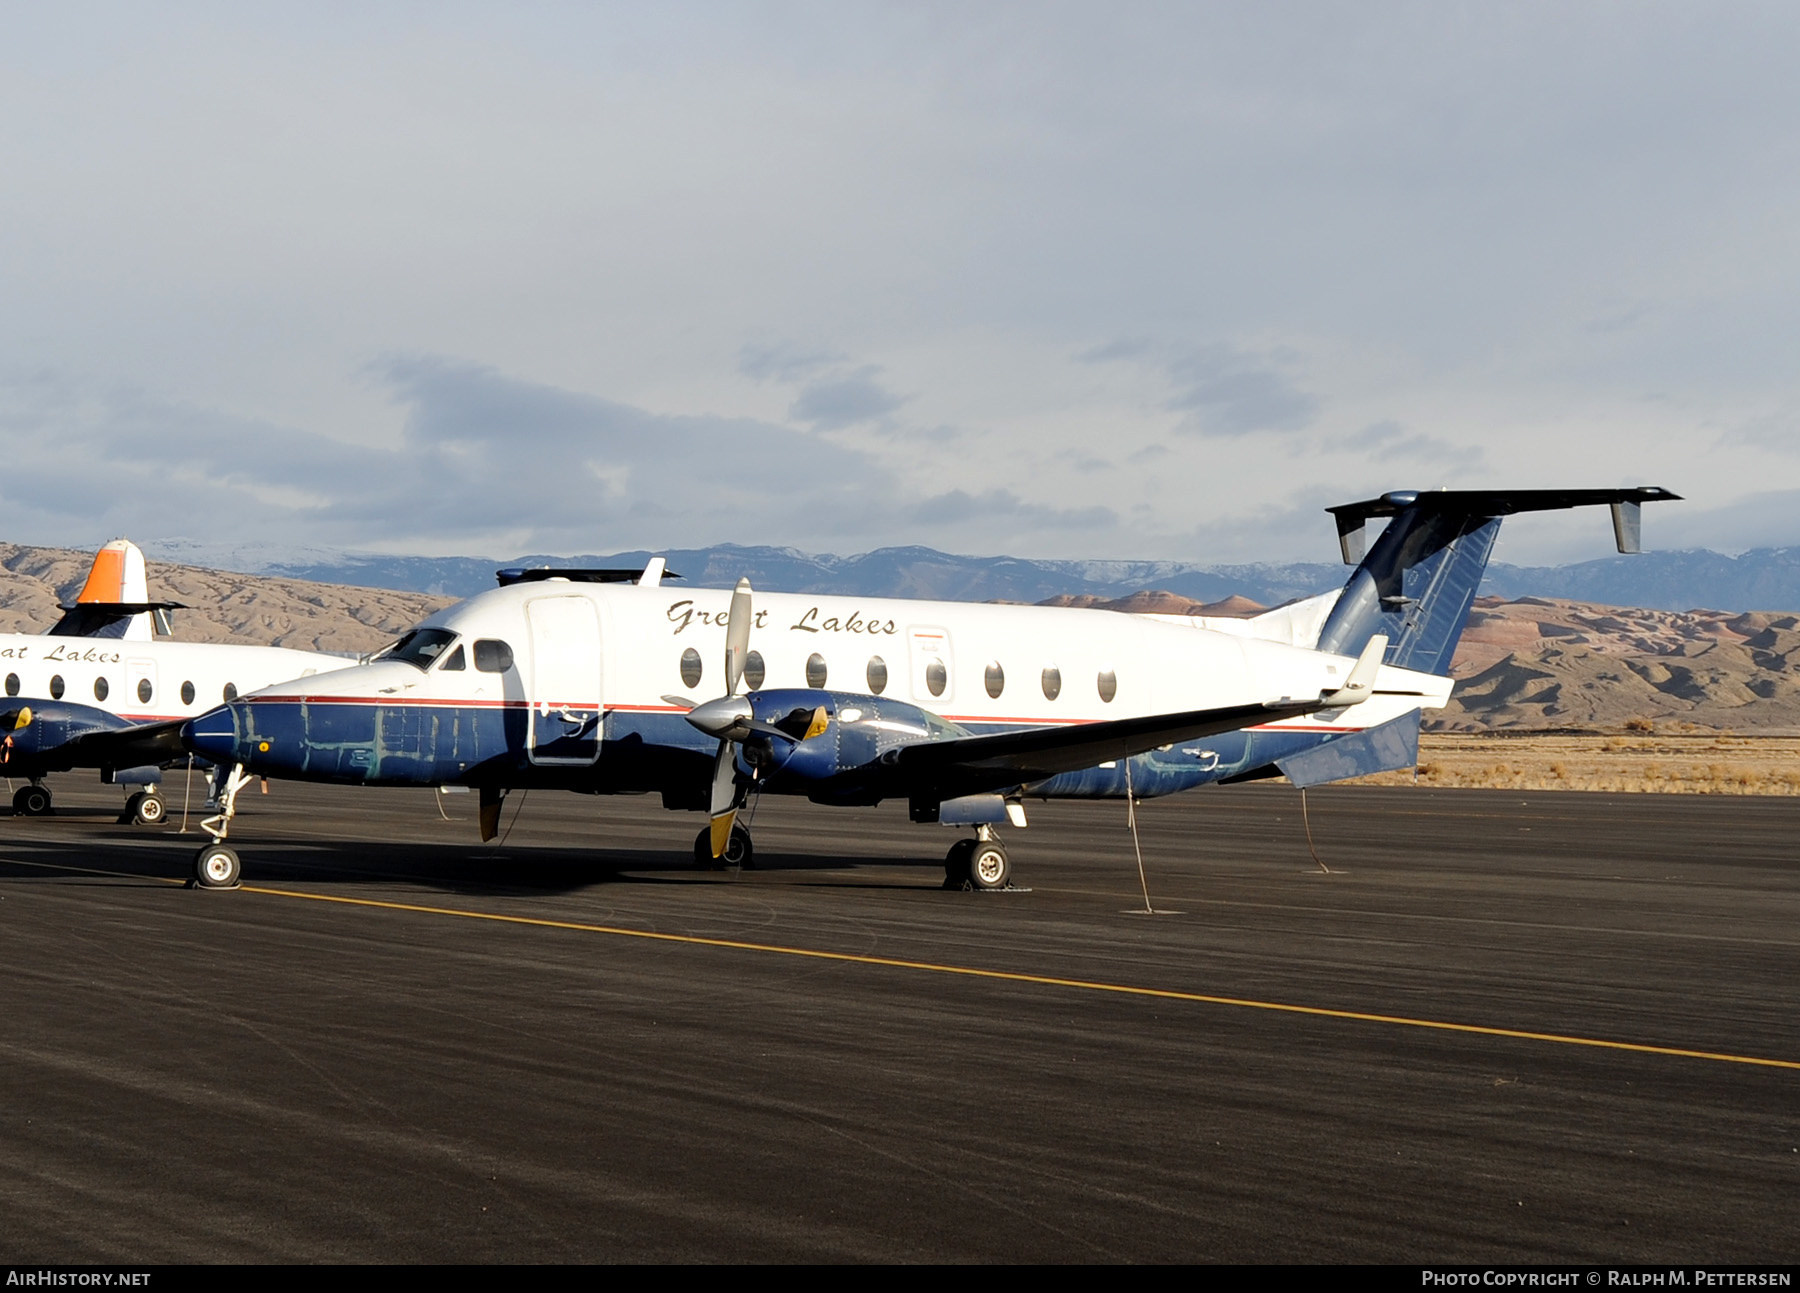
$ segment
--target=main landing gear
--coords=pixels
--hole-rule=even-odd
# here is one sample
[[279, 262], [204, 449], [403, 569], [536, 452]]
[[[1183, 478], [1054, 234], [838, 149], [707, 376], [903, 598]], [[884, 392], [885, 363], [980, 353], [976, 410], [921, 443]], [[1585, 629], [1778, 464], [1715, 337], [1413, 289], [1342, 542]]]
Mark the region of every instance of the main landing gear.
[[38, 816], [50, 814], [53, 810], [51, 792], [47, 787], [37, 782], [18, 788], [13, 797], [13, 810], [16, 816]]
[[219, 809], [216, 815], [203, 820], [200, 825], [213, 839], [195, 854], [192, 887], [210, 889], [237, 888], [241, 883], [241, 863], [237, 854], [224, 844], [234, 812], [237, 794], [252, 780], [240, 764], [233, 764], [229, 770], [221, 767], [215, 775], [214, 790]]
[[712, 856], [711, 827], [703, 827], [695, 839], [694, 852], [696, 865], [703, 869], [752, 869], [754, 865], [754, 850], [749, 832], [743, 826], [734, 824], [729, 836], [724, 854], [716, 859]]
[[128, 797], [120, 820], [127, 824], [154, 825], [162, 823], [166, 817], [166, 805], [157, 786], [150, 785]]
[[946, 855], [944, 889], [1002, 890], [1010, 887], [1010, 860], [992, 825], [978, 825], [976, 838], [959, 840]]

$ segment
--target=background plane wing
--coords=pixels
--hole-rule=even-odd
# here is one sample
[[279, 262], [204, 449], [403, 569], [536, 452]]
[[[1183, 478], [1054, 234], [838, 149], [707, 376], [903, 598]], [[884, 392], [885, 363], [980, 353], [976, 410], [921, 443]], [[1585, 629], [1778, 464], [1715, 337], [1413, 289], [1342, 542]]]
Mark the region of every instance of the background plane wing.
[[186, 719], [166, 721], [88, 733], [71, 738], [59, 753], [73, 759], [71, 766], [125, 768], [159, 765], [187, 758], [188, 752], [180, 739], [180, 731]]

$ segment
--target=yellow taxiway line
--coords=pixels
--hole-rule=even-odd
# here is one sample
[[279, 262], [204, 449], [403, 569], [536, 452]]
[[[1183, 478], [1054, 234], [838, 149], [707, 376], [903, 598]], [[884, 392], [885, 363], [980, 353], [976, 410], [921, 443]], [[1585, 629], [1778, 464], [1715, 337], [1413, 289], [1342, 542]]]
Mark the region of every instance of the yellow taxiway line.
[[[245, 885], [238, 892], [381, 910], [398, 911], [696, 946], [957, 976], [969, 978], [1183, 1002], [1589, 1048], [1800, 1071], [1800, 1061], [1606, 1039], [1313, 1006], [1116, 983], [703, 936], [667, 933], [633, 928]], [[7, 859], [8, 864], [129, 879], [181, 883], [170, 879], [56, 864]]]

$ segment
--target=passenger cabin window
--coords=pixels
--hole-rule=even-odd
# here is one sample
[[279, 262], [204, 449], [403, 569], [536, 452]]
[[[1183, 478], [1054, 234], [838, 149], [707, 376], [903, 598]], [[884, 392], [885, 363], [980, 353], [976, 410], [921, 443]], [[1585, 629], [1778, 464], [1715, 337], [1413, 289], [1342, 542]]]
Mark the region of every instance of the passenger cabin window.
[[63, 696], [65, 691], [64, 681], [61, 674], [51, 676], [49, 687], [51, 698], [60, 700]]
[[941, 696], [946, 689], [948, 679], [947, 668], [942, 660], [933, 658], [927, 665], [925, 672], [927, 687], [932, 696]]
[[190, 705], [194, 703], [196, 692], [194, 685], [191, 681], [183, 681], [180, 690], [180, 696], [184, 705]]
[[748, 689], [754, 691], [762, 686], [766, 676], [766, 665], [759, 651], [751, 650], [746, 657], [743, 675], [743, 681]]
[[231, 682], [227, 682], [222, 689], [222, 697], [224, 702], [229, 703], [237, 699], [239, 694], [235, 684]]
[[1041, 679], [1043, 692], [1047, 700], [1055, 700], [1060, 693], [1061, 685], [1060, 670], [1054, 666], [1044, 668]]
[[697, 687], [703, 676], [703, 661], [698, 651], [690, 646], [682, 653], [679, 665], [680, 676], [683, 684], [689, 687]]
[[107, 680], [103, 677], [96, 677], [93, 687], [94, 696], [97, 701], [106, 701], [110, 689]]
[[9, 673], [5, 680], [5, 691], [8, 696], [18, 696], [20, 689], [20, 681], [16, 673]]
[[1005, 685], [1004, 670], [998, 662], [992, 662], [986, 667], [984, 680], [986, 689], [990, 697], [997, 698], [1002, 694]]
[[[401, 660], [423, 670], [427, 669], [456, 639], [456, 633], [441, 629], [415, 629], [404, 636], [390, 649], [385, 658]], [[479, 666], [479, 649], [478, 645], [477, 653]]]
[[149, 704], [153, 695], [153, 687], [151, 681], [147, 678], [141, 678], [138, 683], [136, 691], [140, 703]]
[[502, 640], [484, 639], [475, 641], [473, 651], [475, 667], [479, 671], [493, 673], [502, 673], [511, 668], [514, 662], [513, 652], [509, 645]]
[[815, 689], [823, 689], [826, 685], [828, 674], [827, 664], [822, 655], [813, 652], [809, 657], [806, 663], [805, 672], [807, 687]]
[[883, 693], [888, 681], [888, 669], [883, 659], [879, 656], [874, 656], [869, 660], [866, 673], [867, 683], [871, 694], [878, 696]]
[[459, 642], [444, 659], [441, 670], [446, 672], [455, 671], [464, 671], [466, 667], [466, 656], [464, 647]]
[[1098, 693], [1102, 701], [1108, 703], [1112, 702], [1116, 695], [1117, 684], [1115, 672], [1111, 670], [1105, 670], [1098, 673], [1097, 683]]

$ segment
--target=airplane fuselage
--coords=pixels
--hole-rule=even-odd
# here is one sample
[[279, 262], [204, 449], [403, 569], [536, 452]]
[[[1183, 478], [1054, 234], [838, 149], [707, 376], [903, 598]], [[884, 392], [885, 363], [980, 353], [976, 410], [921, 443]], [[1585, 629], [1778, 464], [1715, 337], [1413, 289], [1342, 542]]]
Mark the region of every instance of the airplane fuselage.
[[[340, 782], [562, 788], [600, 793], [660, 791], [671, 808], [703, 807], [716, 742], [686, 721], [690, 703], [721, 695], [730, 591], [548, 581], [498, 588], [424, 620], [398, 656], [273, 686], [230, 705], [231, 731], [204, 719], [208, 757], [238, 759], [250, 773]], [[762, 789], [830, 802], [872, 802], [894, 792], [878, 774], [882, 752], [924, 737], [1015, 731], [1319, 695], [1343, 684], [1354, 658], [1101, 610], [758, 593], [744, 683], [777, 710], [790, 690], [796, 708], [826, 707], [830, 722], [822, 736], [800, 742], [781, 765], [754, 769]], [[1437, 678], [1430, 698], [1378, 698], [1350, 709], [1271, 723], [1148, 752], [1129, 761], [1134, 793], [1150, 796], [1197, 785], [1443, 701], [1450, 682]], [[1122, 796], [1128, 772], [1122, 761], [1033, 783], [1031, 795]]]

